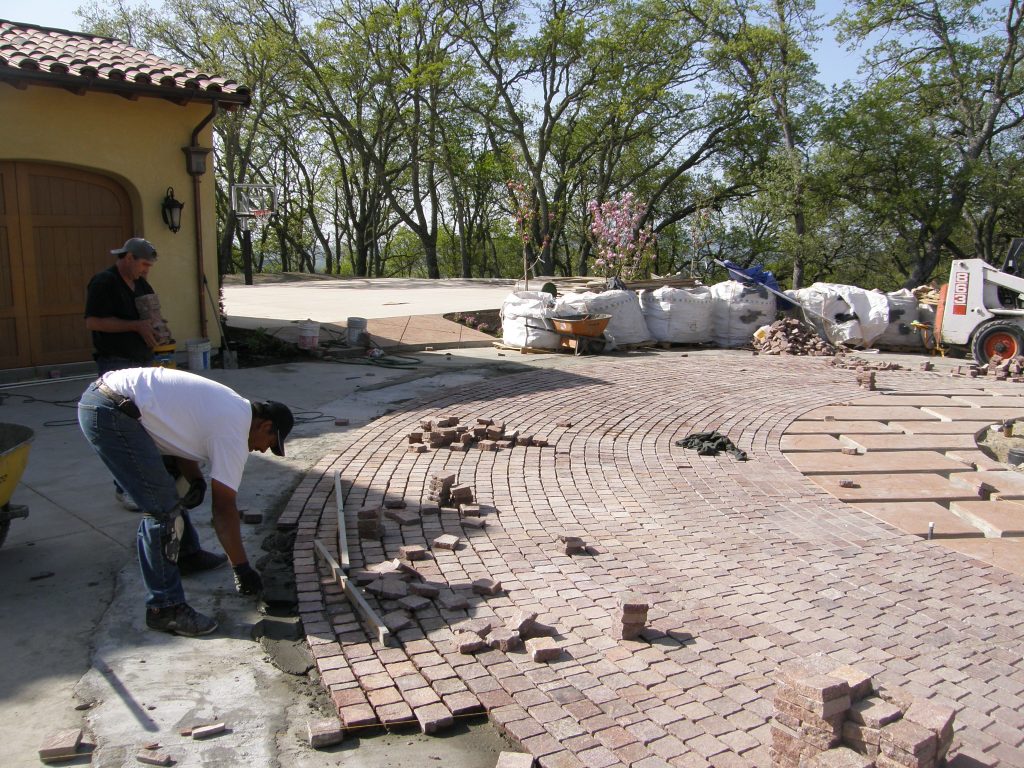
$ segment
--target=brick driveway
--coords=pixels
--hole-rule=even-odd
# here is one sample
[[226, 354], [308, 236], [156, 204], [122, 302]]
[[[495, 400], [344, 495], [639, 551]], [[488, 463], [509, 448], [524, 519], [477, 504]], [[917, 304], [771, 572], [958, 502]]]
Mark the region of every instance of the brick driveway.
[[[940, 697], [956, 706], [958, 739], [985, 765], [1024, 766], [1024, 585], [1019, 577], [893, 529], [836, 499], [799, 473], [780, 452], [780, 439], [790, 423], [811, 409], [861, 396], [852, 371], [832, 369], [822, 359], [753, 357], [727, 352], [683, 356], [669, 353], [597, 359], [563, 370], [534, 371], [492, 380], [374, 421], [339, 455], [325, 456], [297, 489], [279, 524], [298, 527], [295, 562], [302, 618], [323, 679], [346, 726], [392, 724], [415, 718], [428, 730], [480, 710], [543, 766], [768, 766], [774, 670], [787, 660], [822, 651], [920, 697]], [[336, 552], [335, 471], [341, 471], [352, 571], [395, 558], [401, 545], [427, 544], [443, 532], [461, 536], [461, 548], [412, 565], [443, 591], [434, 601], [370, 600], [396, 627], [399, 644], [386, 649], [370, 641], [345, 598], [316, 567], [312, 540], [321, 538]], [[523, 650], [462, 655], [453, 647], [453, 628], [471, 616], [506, 622], [521, 609], [532, 609], [554, 630], [564, 655], [552, 663], [534, 663]], [[421, 420], [445, 415], [503, 420], [509, 428], [549, 438], [550, 447], [518, 447], [497, 452], [408, 451], [407, 436]], [[426, 505], [429, 479], [444, 470], [474, 487], [487, 527], [464, 527], [456, 513], [410, 515], [410, 523], [385, 520], [383, 540], [359, 539], [355, 526], [356, 509], [402, 499], [413, 514]], [[616, 641], [611, 634], [618, 594], [629, 589], [650, 600], [649, 628], [642, 641]], [[673, 444], [689, 433], [714, 429], [729, 435], [752, 458], [702, 457]], [[918, 391], [954, 386], [960, 381], [920, 372], [879, 373], [883, 386]], [[589, 555], [565, 556], [557, 544], [559, 534], [580, 536], [594, 549]], [[484, 576], [500, 581], [504, 590], [496, 596], [474, 595], [469, 583]]]

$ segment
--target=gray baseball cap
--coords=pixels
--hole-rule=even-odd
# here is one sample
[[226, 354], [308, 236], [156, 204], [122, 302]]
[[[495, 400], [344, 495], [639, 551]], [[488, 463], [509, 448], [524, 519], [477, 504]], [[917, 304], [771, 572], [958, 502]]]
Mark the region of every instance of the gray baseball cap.
[[130, 253], [137, 259], [153, 262], [157, 259], [157, 252], [154, 246], [148, 241], [142, 238], [129, 238], [120, 249], [111, 250], [110, 254], [120, 255]]

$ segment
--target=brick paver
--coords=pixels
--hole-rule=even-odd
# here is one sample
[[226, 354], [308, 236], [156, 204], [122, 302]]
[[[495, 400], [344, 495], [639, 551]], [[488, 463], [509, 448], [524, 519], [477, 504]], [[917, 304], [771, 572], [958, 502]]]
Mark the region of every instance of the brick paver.
[[[834, 422], [795, 420], [860, 395], [853, 371], [835, 370], [819, 359], [775, 359], [730, 352], [684, 357], [667, 352], [655, 355], [595, 358], [563, 370], [534, 371], [495, 380], [390, 414], [363, 429], [355, 443], [320, 462], [297, 488], [279, 524], [297, 529], [295, 561], [303, 620], [321, 670], [352, 670], [323, 678], [346, 726], [373, 725], [373, 691], [382, 702], [377, 722], [400, 710], [391, 694], [380, 698], [379, 662], [426, 731], [438, 729], [479, 703], [499, 729], [548, 766], [592, 765], [767, 765], [775, 671], [782, 662], [821, 651], [872, 674], [876, 681], [957, 707], [957, 736], [983, 764], [1024, 765], [1019, 735], [1024, 704], [1024, 585], [1019, 577], [931, 542], [909, 537], [832, 496], [796, 470], [779, 450], [781, 437], [791, 424], [827, 428], [793, 434], [834, 434]], [[441, 587], [440, 596], [415, 612], [390, 649], [376, 643], [323, 569], [316, 571], [312, 543], [318, 537], [336, 548], [334, 472], [341, 472], [352, 573], [397, 557], [402, 546], [427, 545], [443, 534], [459, 536], [462, 546], [406, 565]], [[548, 447], [502, 445], [501, 450], [407, 452], [408, 435], [423, 420], [451, 415], [468, 425], [483, 417], [548, 442]], [[469, 617], [503, 627], [530, 610], [564, 651], [556, 660], [535, 662], [526, 648], [458, 653], [455, 628]], [[485, 527], [474, 527], [455, 509], [438, 509], [428, 501], [431, 476], [449, 472], [473, 488]], [[406, 526], [384, 519], [382, 539], [359, 538], [355, 511], [386, 500], [400, 497], [419, 520]], [[745, 463], [726, 455], [704, 458], [673, 444], [688, 433], [722, 431], [751, 456]], [[956, 381], [920, 372], [881, 372], [885, 386], [935, 396], [957, 391]], [[648, 601], [647, 627], [637, 640], [614, 640], [624, 591]], [[865, 434], [900, 431], [878, 418], [912, 420], [909, 403], [861, 422]], [[580, 536], [589, 546], [584, 553], [566, 555], [558, 536]], [[397, 600], [367, 595], [381, 615], [402, 609]], [[471, 586], [483, 578], [500, 583], [500, 591], [479, 595]], [[984, 385], [964, 380], [963, 392], [980, 397]], [[459, 710], [446, 705], [458, 692]]]

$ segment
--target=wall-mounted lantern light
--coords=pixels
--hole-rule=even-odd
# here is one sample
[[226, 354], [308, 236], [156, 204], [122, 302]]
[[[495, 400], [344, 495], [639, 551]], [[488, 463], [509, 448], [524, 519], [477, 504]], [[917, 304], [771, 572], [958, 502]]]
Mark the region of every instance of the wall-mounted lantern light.
[[173, 187], [169, 187], [162, 203], [162, 213], [163, 221], [173, 233], [179, 231], [181, 223], [181, 215], [184, 204], [175, 199]]

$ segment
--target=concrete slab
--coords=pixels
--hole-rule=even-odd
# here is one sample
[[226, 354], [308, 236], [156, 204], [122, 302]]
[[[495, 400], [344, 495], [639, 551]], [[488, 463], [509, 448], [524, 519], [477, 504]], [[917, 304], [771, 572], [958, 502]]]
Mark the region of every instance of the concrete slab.
[[988, 538], [1015, 537], [1024, 536], [1024, 504], [1004, 500], [988, 501], [956, 501], [951, 503], [950, 511], [984, 532]]
[[786, 430], [787, 435], [823, 434], [830, 435], [889, 434], [896, 434], [901, 431], [885, 424], [874, 421], [820, 421], [801, 421], [793, 422]]
[[861, 406], [910, 406], [914, 407], [931, 406], [945, 407], [956, 406], [952, 396], [947, 395], [921, 394], [913, 393], [913, 394], [894, 392], [883, 394], [877, 394], [850, 401], [850, 405]]
[[962, 449], [967, 450], [975, 449], [977, 444], [973, 434], [931, 435], [919, 435], [893, 434], [891, 435], [854, 435], [841, 437], [841, 442], [852, 447], [857, 447], [865, 451], [878, 452], [917, 450], [945, 451]]
[[951, 407], [947, 408], [937, 407], [931, 407], [921, 409], [930, 415], [945, 421], [987, 420], [991, 423], [995, 423], [1010, 419], [1024, 417], [1024, 408], [1002, 408], [998, 407], [964, 408]]
[[992, 498], [1012, 500], [1019, 499], [1024, 499], [1024, 474], [1014, 471], [979, 471], [975, 472], [959, 473], [950, 477], [950, 482], [959, 487], [977, 488], [986, 487], [993, 489]]
[[812, 451], [839, 451], [844, 445], [838, 438], [832, 435], [820, 434], [811, 434], [807, 435], [797, 434], [786, 434], [781, 438], [780, 445], [781, 450], [786, 453]]
[[1007, 395], [959, 395], [952, 398], [956, 403], [960, 403], [972, 407], [995, 408], [1018, 408], [1024, 411], [1024, 395], [1015, 396]]
[[1009, 469], [1009, 465], [993, 459], [979, 449], [967, 449], [963, 450], [950, 450], [945, 452], [945, 455], [952, 460], [971, 465], [976, 469], [980, 470], [995, 471], [1001, 471]]
[[932, 536], [940, 539], [969, 537], [980, 538], [985, 535], [982, 530], [954, 514], [944, 506], [935, 501], [916, 502], [856, 503], [856, 507], [904, 532], [924, 538], [928, 538], [930, 524], [934, 524]]
[[982, 420], [958, 421], [900, 421], [889, 422], [889, 427], [897, 431], [909, 434], [968, 434], [972, 435], [991, 426], [995, 422]]
[[[977, 491], [965, 485], [956, 486], [940, 475], [931, 473], [914, 474], [887, 474], [865, 475], [852, 477], [844, 474], [834, 475], [817, 475], [808, 478], [813, 482], [841, 500], [856, 505], [860, 502], [889, 502], [934, 501], [942, 503], [954, 500], [977, 500]], [[845, 488], [838, 484], [844, 480], [853, 480], [859, 487]], [[971, 473], [956, 473], [955, 477]]]
[[829, 417], [844, 421], [876, 421], [880, 422], [901, 421], [935, 421], [940, 418], [933, 414], [925, 413], [922, 409], [907, 405], [866, 405], [852, 404], [844, 406], [826, 406], [809, 411], [799, 417], [798, 421], [806, 421], [823, 420]]
[[1024, 577], [1024, 542], [1017, 539], [1001, 539], [983, 538], [981, 539], [949, 539], [938, 542], [943, 546], [961, 553], [972, 558], [982, 561], [1000, 569]]
[[851, 455], [835, 452], [794, 453], [786, 456], [794, 466], [805, 475], [826, 475], [840, 473], [855, 475], [876, 474], [892, 474], [934, 472], [970, 472], [973, 468], [952, 460], [937, 451], [900, 451], [898, 452], [870, 452], [865, 454]]

